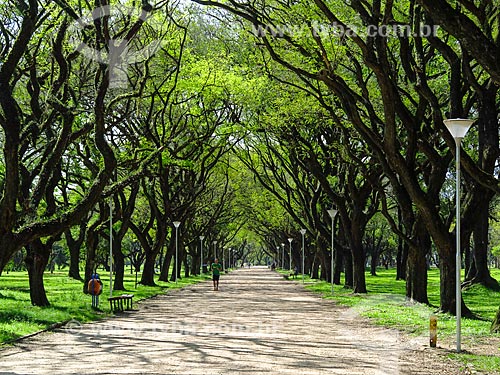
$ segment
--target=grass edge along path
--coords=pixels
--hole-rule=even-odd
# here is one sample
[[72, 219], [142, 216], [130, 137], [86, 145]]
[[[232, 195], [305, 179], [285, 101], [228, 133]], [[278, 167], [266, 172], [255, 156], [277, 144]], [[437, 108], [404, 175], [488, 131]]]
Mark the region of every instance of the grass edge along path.
[[[331, 283], [304, 277], [305, 288], [327, 299], [332, 299], [338, 304], [352, 308], [362, 316], [370, 319], [374, 324], [398, 330], [410, 335], [428, 335], [430, 315], [436, 315], [438, 319], [438, 343], [445, 340], [454, 342], [456, 333], [456, 320], [454, 316], [437, 312], [439, 305], [439, 272], [436, 268], [429, 271], [428, 286], [428, 295], [431, 306], [407, 301], [405, 297], [405, 291], [406, 285], [404, 280], [396, 281], [396, 274], [394, 269], [377, 269], [377, 276], [373, 276], [367, 271], [366, 278], [368, 294], [356, 294], [340, 285], [334, 285], [334, 292], [331, 296]], [[463, 297], [468, 307], [481, 319], [472, 319], [462, 318], [462, 341], [464, 350], [460, 353], [451, 353], [447, 355], [451, 358], [457, 360], [468, 366], [472, 365], [478, 371], [492, 375], [500, 373], [500, 347], [496, 348], [497, 354], [473, 354], [467, 351], [467, 347], [472, 348], [476, 345], [487, 345], [491, 338], [500, 336], [489, 332], [490, 326], [500, 303], [500, 293], [489, 290], [480, 285], [476, 285], [463, 291]], [[492, 276], [500, 281], [500, 270], [491, 268]], [[302, 284], [302, 274], [296, 277], [287, 279]], [[285, 276], [291, 273], [287, 270], [277, 270]], [[491, 352], [496, 352], [494, 347]]]
[[[30, 301], [28, 276], [26, 271], [4, 273], [0, 278], [0, 348], [44, 331], [49, 331], [59, 327], [70, 320], [76, 320], [82, 323], [94, 321], [113, 316], [107, 299], [109, 295], [109, 274], [104, 272], [100, 274], [103, 285], [103, 291], [99, 299], [99, 310], [94, 310], [91, 306], [91, 296], [83, 293], [83, 282], [67, 277], [67, 269], [62, 271], [46, 272], [44, 279], [44, 283], [48, 298], [51, 305], [47, 307], [32, 306]], [[162, 294], [166, 294], [169, 290], [181, 288], [212, 279], [209, 274], [179, 278], [177, 283], [156, 281], [156, 286], [149, 287], [139, 284], [135, 288], [135, 275], [126, 273], [124, 279], [125, 291], [121, 290], [112, 291], [114, 296], [125, 294], [134, 294], [134, 303]]]

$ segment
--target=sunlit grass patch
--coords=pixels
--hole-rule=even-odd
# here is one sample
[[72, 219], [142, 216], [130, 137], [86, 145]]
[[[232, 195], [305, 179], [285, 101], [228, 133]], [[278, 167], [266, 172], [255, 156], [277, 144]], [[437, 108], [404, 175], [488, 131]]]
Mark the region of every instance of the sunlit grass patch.
[[[362, 316], [370, 318], [376, 324], [391, 328], [395, 328], [408, 333], [420, 335], [428, 333], [430, 316], [435, 314], [438, 318], [438, 334], [441, 339], [445, 337], [452, 338], [456, 335], [456, 317], [451, 315], [439, 313], [439, 270], [431, 269], [428, 273], [428, 294], [430, 305], [412, 303], [405, 298], [405, 280], [395, 281], [396, 271], [392, 269], [378, 269], [376, 277], [366, 273], [367, 294], [354, 294], [351, 290], [338, 285], [334, 285], [334, 292], [332, 297], [331, 290], [331, 284], [320, 280], [305, 287], [314, 292], [321, 294], [324, 298], [333, 299], [338, 303], [349, 307]], [[477, 317], [473, 319], [462, 318], [462, 336], [464, 341], [472, 341], [479, 337], [486, 339], [495, 336], [489, 333], [490, 325], [500, 305], [500, 293], [488, 289], [480, 285], [476, 285], [463, 291], [464, 301]], [[486, 356], [483, 360], [493, 366], [497, 365], [497, 358], [490, 358]], [[495, 279], [500, 279], [500, 270], [495, 269], [490, 272]], [[462, 361], [467, 361], [466, 357], [460, 357]], [[500, 366], [496, 366], [497, 372]]]
[[[109, 279], [106, 274], [100, 274], [103, 282], [103, 292], [100, 297], [99, 312], [91, 308], [91, 296], [83, 293], [83, 283], [68, 277], [66, 271], [48, 272], [44, 275], [44, 283], [48, 298], [51, 305], [43, 308], [31, 305], [29, 290], [28, 276], [26, 272], [16, 272], [4, 273], [0, 278], [0, 343], [4, 343], [47, 328], [55, 324], [73, 319], [82, 322], [87, 322], [111, 315], [110, 307], [107, 298], [109, 294]], [[179, 278], [177, 283], [157, 281], [157, 286], [150, 287], [139, 284], [135, 286], [135, 275], [128, 273], [125, 276], [124, 284], [126, 291], [114, 291], [113, 295], [128, 293], [134, 294], [134, 302], [160, 294], [165, 293], [170, 289], [179, 288], [208, 279], [209, 275], [195, 276], [187, 278]]]
[[463, 363], [468, 365], [472, 365], [474, 369], [483, 373], [490, 374], [498, 374], [498, 371], [500, 371], [500, 355], [478, 355], [472, 354], [462, 353], [460, 354], [450, 354], [449, 357], [453, 359], [458, 360]]

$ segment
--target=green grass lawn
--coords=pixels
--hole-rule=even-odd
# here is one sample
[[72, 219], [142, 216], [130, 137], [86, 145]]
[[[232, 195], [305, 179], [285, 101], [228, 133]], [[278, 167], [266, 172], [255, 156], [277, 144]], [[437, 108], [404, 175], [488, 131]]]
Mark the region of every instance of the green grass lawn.
[[[335, 285], [333, 298], [331, 294], [331, 284], [324, 282], [310, 279], [306, 277], [307, 288], [320, 294], [325, 298], [332, 298], [342, 305], [350, 306], [363, 316], [371, 318], [374, 323], [388, 327], [395, 328], [408, 333], [417, 335], [428, 334], [430, 316], [434, 314], [438, 316], [438, 339], [448, 338], [453, 339], [456, 334], [456, 318], [448, 314], [436, 313], [439, 307], [439, 271], [435, 269], [430, 270], [428, 276], [428, 294], [430, 306], [421, 304], [409, 303], [405, 298], [405, 281], [395, 281], [396, 271], [393, 269], [388, 270], [379, 269], [376, 276], [371, 276], [367, 271], [366, 279], [368, 294], [364, 295], [354, 295], [351, 290]], [[472, 348], [475, 342], [487, 343], [489, 337], [493, 336], [489, 331], [493, 319], [500, 305], [500, 293], [489, 290], [479, 285], [463, 291], [463, 297], [466, 304], [480, 319], [462, 319], [462, 338], [463, 346], [466, 350], [468, 344]], [[453, 354], [449, 356], [458, 359], [465, 363], [473, 363], [476, 369], [491, 374], [500, 374], [500, 356], [482, 356], [468, 354], [465, 352], [461, 354]], [[492, 268], [491, 273], [494, 278], [500, 281], [500, 270]], [[301, 281], [300, 276], [297, 281]], [[498, 353], [500, 355], [500, 347]]]
[[[109, 275], [104, 272], [100, 274], [104, 288], [100, 300], [99, 307], [101, 311], [96, 311], [91, 308], [91, 296], [83, 293], [83, 283], [67, 277], [67, 270], [52, 273], [46, 272], [44, 279], [47, 295], [51, 306], [42, 308], [31, 305], [29, 292], [27, 272], [16, 272], [4, 273], [0, 278], [0, 344], [8, 342], [12, 340], [47, 328], [55, 324], [73, 319], [83, 322], [99, 319], [111, 315], [109, 304], [107, 300], [109, 296]], [[208, 275], [180, 278], [177, 283], [157, 281], [157, 287], [148, 287], [139, 285], [135, 289], [135, 275], [126, 273], [124, 283], [128, 293], [134, 294], [134, 302], [159, 294], [166, 293], [169, 289], [178, 288], [209, 279]], [[115, 291], [113, 295], [120, 295], [125, 291]]]

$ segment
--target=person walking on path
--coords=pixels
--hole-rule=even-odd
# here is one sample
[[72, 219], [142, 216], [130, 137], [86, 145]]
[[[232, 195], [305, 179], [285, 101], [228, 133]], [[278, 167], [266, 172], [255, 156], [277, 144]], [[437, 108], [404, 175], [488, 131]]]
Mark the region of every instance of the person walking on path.
[[222, 270], [222, 265], [219, 263], [217, 258], [215, 258], [214, 263], [211, 264], [213, 279], [214, 291], [217, 291], [219, 286], [220, 273]]

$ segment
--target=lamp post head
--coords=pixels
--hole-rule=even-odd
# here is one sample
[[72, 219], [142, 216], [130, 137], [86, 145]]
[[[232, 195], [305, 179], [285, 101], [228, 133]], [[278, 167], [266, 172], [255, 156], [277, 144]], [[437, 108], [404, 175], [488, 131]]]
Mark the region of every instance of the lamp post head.
[[293, 240], [293, 238], [288, 238], [288, 242], [291, 244]]
[[199, 238], [202, 242], [204, 240], [205, 236], [201, 235], [203, 236], [199, 236]]
[[285, 243], [281, 243], [281, 246], [284, 247], [285, 245]]
[[448, 119], [443, 121], [445, 125], [453, 137], [453, 138], [458, 139], [463, 139], [470, 127], [474, 122], [475, 120], [456, 118], [458, 119]]
[[306, 228], [305, 230], [304, 228], [300, 230], [300, 232], [303, 236], [306, 232]]
[[173, 224], [175, 228], [178, 228], [179, 227], [181, 223], [178, 221], [174, 221]]
[[334, 219], [338, 212], [338, 210], [334, 209], [328, 209], [327, 211], [329, 215], [332, 219]]
[[215, 241], [214, 239], [213, 244], [216, 245], [217, 243], [216, 239]]

